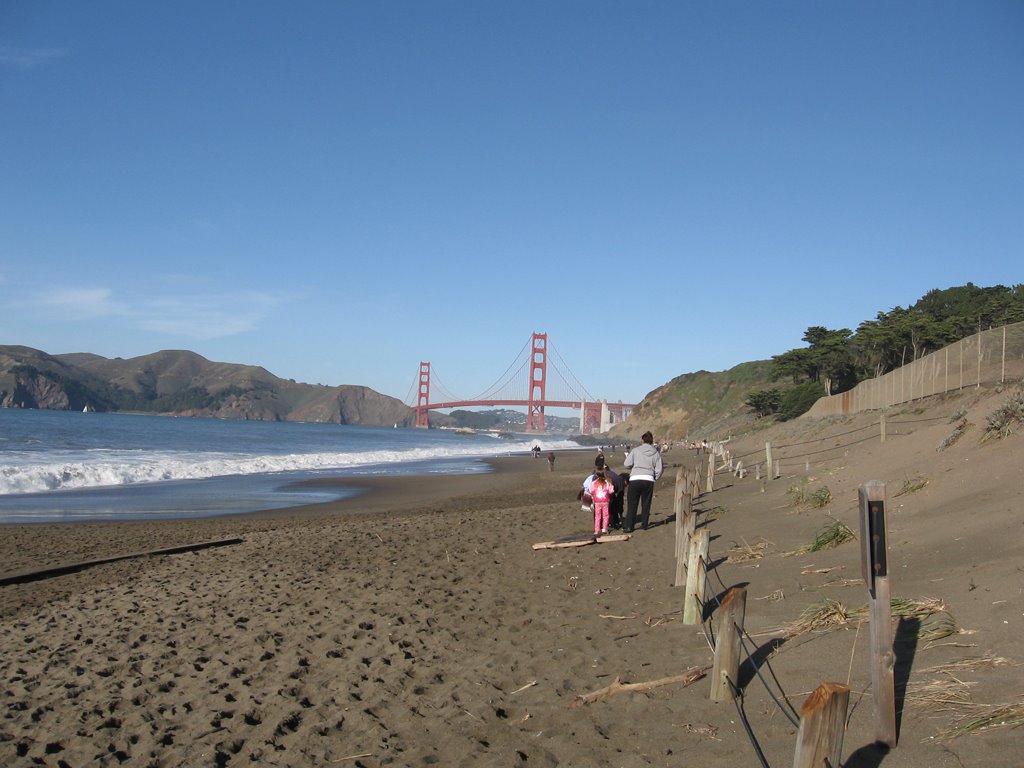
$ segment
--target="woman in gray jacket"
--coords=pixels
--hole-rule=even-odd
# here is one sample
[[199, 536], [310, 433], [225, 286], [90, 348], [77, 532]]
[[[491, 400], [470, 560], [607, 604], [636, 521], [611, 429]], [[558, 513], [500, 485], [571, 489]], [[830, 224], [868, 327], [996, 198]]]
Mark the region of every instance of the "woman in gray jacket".
[[639, 504], [641, 511], [641, 527], [646, 530], [648, 525], [655, 481], [659, 479], [663, 472], [663, 464], [661, 455], [653, 444], [653, 434], [649, 431], [642, 435], [641, 444], [629, 452], [625, 459], [625, 466], [630, 472], [630, 478], [627, 490], [627, 508], [623, 531], [631, 533], [634, 528], [637, 509]]

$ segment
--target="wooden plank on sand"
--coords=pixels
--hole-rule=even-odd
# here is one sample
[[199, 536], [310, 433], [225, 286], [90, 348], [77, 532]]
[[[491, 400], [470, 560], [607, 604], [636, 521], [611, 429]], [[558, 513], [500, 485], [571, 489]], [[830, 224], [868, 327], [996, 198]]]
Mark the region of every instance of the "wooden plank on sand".
[[592, 534], [578, 534], [557, 540], [545, 542], [536, 543], [532, 545], [532, 549], [537, 550], [544, 549], [565, 548], [585, 546], [592, 544], [598, 544], [630, 540], [631, 534], [610, 534], [596, 537]]

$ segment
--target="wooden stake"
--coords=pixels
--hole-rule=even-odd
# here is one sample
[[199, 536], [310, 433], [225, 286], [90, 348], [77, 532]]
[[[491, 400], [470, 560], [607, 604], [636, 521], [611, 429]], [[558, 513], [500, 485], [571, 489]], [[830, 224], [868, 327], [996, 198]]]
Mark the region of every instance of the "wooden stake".
[[706, 582], [706, 566], [709, 544], [709, 529], [705, 526], [692, 537], [690, 545], [684, 600], [683, 623], [688, 625], [699, 624], [703, 617]]
[[742, 588], [731, 588], [722, 600], [718, 611], [720, 615], [716, 640], [710, 697], [712, 701], [719, 702], [730, 701], [734, 696], [739, 667], [741, 646], [740, 633], [744, 622], [747, 591]]
[[714, 451], [709, 452], [708, 461], [708, 466], [706, 480], [706, 492], [710, 493], [714, 490], [713, 485], [713, 478], [715, 470], [715, 466]]
[[849, 688], [841, 683], [824, 682], [808, 696], [801, 710], [801, 717], [793, 768], [821, 768], [825, 766], [840, 767], [845, 722], [849, 699]]
[[680, 467], [677, 472], [674, 493], [675, 537], [675, 547], [676, 565], [675, 586], [680, 586], [685, 580], [685, 568], [682, 562], [683, 558], [681, 553], [685, 551], [683, 547], [683, 513], [684, 505], [683, 500], [686, 483], [686, 478], [684, 468]]
[[893, 749], [897, 744], [894, 677], [895, 655], [893, 644], [892, 617], [889, 574], [893, 568], [888, 553], [885, 514], [887, 507], [886, 483], [879, 481], [869, 481], [861, 486], [858, 492], [861, 517], [862, 573], [869, 590], [869, 603], [871, 671], [876, 741]]
[[685, 585], [689, 551], [689, 543], [693, 533], [695, 516], [692, 509], [692, 500], [688, 494], [682, 494], [680, 509], [676, 531], [677, 536], [676, 547], [676, 572], [674, 585], [678, 587]]

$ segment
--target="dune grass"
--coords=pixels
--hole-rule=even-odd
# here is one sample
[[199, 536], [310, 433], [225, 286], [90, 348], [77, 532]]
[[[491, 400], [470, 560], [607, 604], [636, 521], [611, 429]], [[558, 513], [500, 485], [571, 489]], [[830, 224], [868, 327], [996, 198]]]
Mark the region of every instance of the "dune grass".
[[835, 548], [848, 541], [856, 539], [856, 534], [852, 529], [840, 520], [832, 519], [832, 521], [818, 530], [813, 541], [798, 550], [796, 554], [803, 554]]

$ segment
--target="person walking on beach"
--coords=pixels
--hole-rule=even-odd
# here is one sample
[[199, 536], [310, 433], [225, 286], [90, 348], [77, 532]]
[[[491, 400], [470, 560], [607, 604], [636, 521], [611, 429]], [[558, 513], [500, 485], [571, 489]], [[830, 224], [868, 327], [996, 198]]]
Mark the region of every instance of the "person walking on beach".
[[595, 472], [589, 490], [593, 500], [594, 520], [594, 535], [600, 535], [607, 534], [609, 526], [609, 505], [614, 492], [614, 486], [606, 476], [605, 471], [602, 469]]
[[555, 460], [555, 454], [552, 452], [548, 452], [547, 459], [549, 467], [549, 471], [553, 472]]
[[627, 507], [623, 530], [629, 534], [633, 531], [636, 521], [636, 514], [639, 505], [641, 512], [641, 525], [644, 530], [648, 528], [654, 485], [663, 473], [663, 463], [661, 455], [654, 446], [652, 433], [648, 431], [642, 435], [642, 442], [626, 456], [625, 467], [631, 471], [629, 483], [627, 487]]

